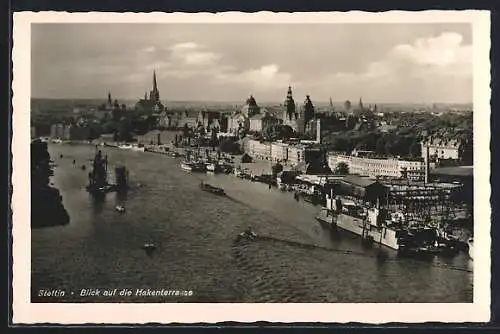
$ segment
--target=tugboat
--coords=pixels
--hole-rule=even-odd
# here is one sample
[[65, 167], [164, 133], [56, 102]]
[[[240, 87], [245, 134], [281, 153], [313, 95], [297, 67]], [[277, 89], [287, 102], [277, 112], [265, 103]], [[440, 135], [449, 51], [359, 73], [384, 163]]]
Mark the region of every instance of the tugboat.
[[148, 256], [151, 256], [154, 251], [156, 250], [156, 246], [152, 243], [150, 242], [143, 244], [143, 247], [142, 247]]
[[126, 210], [124, 206], [120, 205], [119, 205], [115, 207], [115, 210], [120, 213], [124, 213]]
[[240, 233], [238, 236], [236, 241], [240, 241], [245, 240], [250, 241], [254, 240], [257, 236], [257, 234], [256, 233], [252, 231], [251, 227], [248, 227], [245, 231]]
[[226, 194], [224, 190], [224, 189], [213, 186], [202, 181], [200, 184], [201, 189], [205, 191], [210, 192], [216, 195], [223, 196], [227, 195]]

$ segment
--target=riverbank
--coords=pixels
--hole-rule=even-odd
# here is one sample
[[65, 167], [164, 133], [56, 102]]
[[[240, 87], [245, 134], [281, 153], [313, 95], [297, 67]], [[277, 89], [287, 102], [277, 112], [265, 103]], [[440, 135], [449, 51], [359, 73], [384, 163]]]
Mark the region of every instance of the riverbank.
[[[432, 263], [419, 261], [397, 261], [394, 253], [384, 249], [363, 248], [359, 240], [346, 233], [331, 234], [313, 220], [316, 208], [274, 188], [270, 189], [264, 184], [242, 180], [223, 174], [186, 173], [180, 169], [179, 160], [159, 155], [103, 147], [111, 165], [126, 165], [130, 173], [130, 190], [124, 198], [111, 193], [101, 202], [94, 201], [84, 189], [88, 173], [79, 168], [82, 163], [88, 164], [96, 149], [88, 145], [51, 145], [51, 152], [59, 166], [53, 184], [59, 189], [72, 220], [71, 224], [56, 228], [35, 230], [32, 234], [32, 302], [338, 302], [470, 302], [472, 297], [471, 273], [436, 268], [433, 264], [466, 267], [469, 260], [459, 257], [452, 259], [435, 259]], [[160, 296], [152, 297], [137, 296], [123, 297], [71, 296], [70, 292], [90, 288], [167, 289], [194, 290], [191, 297]], [[234, 239], [249, 226], [260, 235], [282, 240], [262, 239], [252, 243], [234, 245]], [[199, 190], [200, 180], [226, 190], [227, 197], [216, 196]], [[41, 297], [36, 295], [39, 289], [65, 289], [66, 297]], [[288, 241], [339, 249], [345, 252], [333, 252], [322, 249], [298, 247]], [[146, 242], [154, 243], [157, 249], [149, 256], [142, 248]], [[114, 207], [119, 204], [126, 207], [126, 214], [117, 213]], [[380, 251], [388, 256], [388, 261], [376, 260]]]
[[59, 190], [49, 185], [50, 180], [54, 173], [53, 167], [50, 165], [51, 157], [48, 151], [47, 143], [35, 140], [31, 144], [31, 210], [31, 227], [35, 228], [65, 225], [69, 223], [70, 218], [63, 204], [62, 197]]

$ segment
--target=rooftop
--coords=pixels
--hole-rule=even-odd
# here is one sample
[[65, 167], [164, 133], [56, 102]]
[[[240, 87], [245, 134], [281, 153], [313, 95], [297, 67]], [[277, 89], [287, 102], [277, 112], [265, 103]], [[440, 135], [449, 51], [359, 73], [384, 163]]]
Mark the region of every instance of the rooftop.
[[472, 177], [474, 171], [473, 166], [453, 166], [451, 167], [442, 167], [436, 168], [431, 170], [431, 174], [436, 175], [451, 176], [455, 176]]
[[348, 175], [344, 177], [342, 181], [343, 181], [350, 184], [362, 187], [367, 187], [377, 183], [377, 180], [371, 179], [366, 177], [362, 177], [357, 175]]

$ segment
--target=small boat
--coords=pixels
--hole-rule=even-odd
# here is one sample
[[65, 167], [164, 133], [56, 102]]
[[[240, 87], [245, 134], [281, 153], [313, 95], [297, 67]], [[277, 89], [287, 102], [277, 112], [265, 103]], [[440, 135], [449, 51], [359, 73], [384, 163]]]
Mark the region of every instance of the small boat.
[[151, 256], [154, 251], [156, 250], [156, 246], [153, 243], [149, 242], [147, 243], [145, 243], [142, 248], [144, 249], [148, 256]]
[[126, 210], [124, 206], [120, 205], [119, 205], [115, 207], [115, 210], [120, 213], [124, 213]]
[[217, 195], [224, 196], [226, 195], [224, 189], [213, 186], [202, 181], [200, 185], [201, 189], [205, 191], [210, 192]]
[[156, 249], [156, 247], [153, 243], [149, 242], [150, 243], [145, 243], [143, 246], [144, 249]]
[[181, 165], [181, 169], [188, 171], [192, 171], [193, 170], [193, 166], [192, 163], [186, 162], [182, 162]]
[[207, 171], [215, 173], [219, 171], [219, 167], [218, 164], [214, 163], [210, 163], [206, 165], [206, 169]]
[[204, 163], [194, 162], [189, 162], [185, 161], [181, 163], [181, 169], [188, 171], [195, 172], [204, 172], [206, 168]]
[[246, 240], [250, 241], [255, 239], [257, 236], [257, 234], [249, 229], [245, 231], [240, 233], [237, 238], [237, 241]]

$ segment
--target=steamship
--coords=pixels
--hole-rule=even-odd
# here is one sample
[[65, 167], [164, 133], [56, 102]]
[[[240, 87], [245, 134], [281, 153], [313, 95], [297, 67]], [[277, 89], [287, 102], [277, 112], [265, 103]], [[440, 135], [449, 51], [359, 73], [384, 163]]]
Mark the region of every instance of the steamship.
[[[416, 252], [437, 254], [451, 249], [448, 245], [442, 246], [441, 244], [435, 245], [436, 239], [436, 230], [428, 227], [422, 227], [410, 228], [410, 226], [417, 222], [408, 221], [406, 215], [401, 212], [395, 212], [391, 213], [385, 209], [381, 209], [379, 205], [373, 206], [360, 205], [349, 199], [340, 197], [334, 198], [333, 191], [328, 195], [326, 195], [326, 207], [322, 207], [316, 218], [320, 222], [334, 229], [341, 229], [355, 234], [361, 237], [362, 240], [380, 244], [399, 251], [414, 253]], [[428, 184], [429, 172], [429, 153], [427, 148], [427, 156], [425, 160], [425, 184]]]
[[86, 188], [88, 192], [94, 195], [103, 195], [109, 192], [118, 191], [127, 189], [128, 177], [128, 172], [124, 166], [115, 168], [115, 175], [116, 183], [111, 185], [108, 181], [108, 160], [107, 156], [103, 156], [101, 151], [98, 150], [93, 160], [93, 169], [89, 172], [88, 179], [89, 177], [89, 182]]

